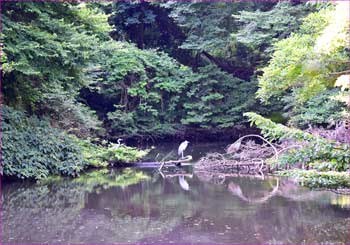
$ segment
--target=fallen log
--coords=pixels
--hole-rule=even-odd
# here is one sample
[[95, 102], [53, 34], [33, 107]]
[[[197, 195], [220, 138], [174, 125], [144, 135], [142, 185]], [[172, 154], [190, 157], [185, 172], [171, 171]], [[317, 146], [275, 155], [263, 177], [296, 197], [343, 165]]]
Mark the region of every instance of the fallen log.
[[169, 166], [180, 164], [183, 166], [188, 166], [192, 165], [192, 163], [188, 163], [192, 160], [192, 156], [189, 155], [184, 158], [185, 159], [173, 160], [158, 162], [140, 162], [132, 164], [132, 166], [141, 167], [148, 167], [152, 168], [159, 167], [160, 170], [164, 165]]
[[169, 164], [173, 165], [176, 164], [180, 163], [178, 164], [183, 164], [184, 162], [188, 162], [192, 160], [192, 156], [190, 155], [186, 156], [185, 157], [185, 158], [177, 160], [171, 160], [162, 162], [159, 168], [159, 172], [163, 167], [165, 165], [169, 165]]

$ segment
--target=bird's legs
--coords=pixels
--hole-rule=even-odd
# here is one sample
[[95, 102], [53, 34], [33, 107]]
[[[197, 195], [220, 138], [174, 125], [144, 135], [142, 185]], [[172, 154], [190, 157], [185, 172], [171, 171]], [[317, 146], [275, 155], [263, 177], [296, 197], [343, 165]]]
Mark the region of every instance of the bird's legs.
[[183, 151], [181, 152], [182, 156], [182, 160], [184, 158]]

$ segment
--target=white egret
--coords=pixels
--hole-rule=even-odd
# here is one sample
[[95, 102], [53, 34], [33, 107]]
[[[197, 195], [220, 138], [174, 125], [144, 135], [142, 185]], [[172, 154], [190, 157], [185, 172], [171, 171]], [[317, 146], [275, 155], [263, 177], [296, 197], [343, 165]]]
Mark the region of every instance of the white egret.
[[121, 141], [124, 141], [120, 138], [118, 138], [117, 142], [117, 146], [118, 148], [121, 144]]
[[114, 149], [118, 149], [121, 145], [121, 141], [124, 141], [120, 138], [118, 138], [117, 143], [118, 144], [113, 144], [112, 148]]
[[184, 158], [184, 154], [183, 153], [187, 147], [188, 146], [188, 142], [189, 144], [190, 142], [186, 140], [182, 142], [179, 146], [178, 151], [178, 155], [179, 155], [183, 156], [181, 157]]

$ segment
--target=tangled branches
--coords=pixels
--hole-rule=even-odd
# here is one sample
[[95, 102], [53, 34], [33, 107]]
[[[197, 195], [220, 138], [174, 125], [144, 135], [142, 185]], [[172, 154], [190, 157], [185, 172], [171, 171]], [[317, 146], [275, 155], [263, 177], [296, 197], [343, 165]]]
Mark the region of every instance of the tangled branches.
[[[280, 153], [288, 151], [288, 150], [302, 147], [301, 144], [293, 144], [289, 141], [285, 141], [280, 144], [274, 144], [259, 135], [247, 135], [240, 138], [235, 142], [227, 147], [225, 154], [215, 153], [208, 154], [200, 159], [200, 160], [195, 166], [195, 168], [201, 170], [220, 171], [233, 171], [246, 174], [268, 172], [271, 170], [268, 164], [266, 164], [267, 159], [275, 159], [277, 162]], [[263, 142], [263, 144], [259, 144], [252, 140], [244, 142], [243, 141], [248, 138], [256, 138]]]

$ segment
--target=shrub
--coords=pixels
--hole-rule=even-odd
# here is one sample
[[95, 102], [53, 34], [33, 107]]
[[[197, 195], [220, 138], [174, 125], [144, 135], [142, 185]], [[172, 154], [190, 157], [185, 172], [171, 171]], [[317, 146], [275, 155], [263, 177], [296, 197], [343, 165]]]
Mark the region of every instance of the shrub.
[[309, 100], [302, 106], [295, 106], [293, 112], [290, 116], [290, 123], [294, 126], [305, 128], [310, 125], [314, 126], [327, 125], [334, 124], [334, 123], [343, 119], [342, 110], [346, 105], [334, 99], [333, 98], [340, 92], [334, 88], [333, 90], [328, 90], [317, 95], [313, 97]]
[[15, 177], [23, 179], [28, 178], [37, 180], [46, 178], [50, 175], [78, 176], [81, 171], [89, 166], [100, 167], [106, 167], [112, 163], [131, 163], [136, 161], [147, 154], [149, 151], [141, 151], [135, 148], [122, 145], [118, 147], [111, 142], [108, 147], [93, 144], [88, 140], [80, 139], [73, 135], [69, 135], [66, 133], [50, 126], [49, 121], [35, 116], [28, 116], [23, 112], [3, 105], [1, 123], [2, 137], [2, 149], [3, 175], [11, 177]]
[[292, 128], [279, 124], [273, 122], [269, 119], [267, 119], [255, 113], [250, 112], [243, 114], [248, 117], [252, 124], [255, 124], [261, 131], [263, 135], [271, 140], [279, 140], [283, 139], [292, 140], [301, 147], [296, 149], [292, 149], [279, 156], [277, 160], [271, 161], [272, 165], [277, 163], [281, 166], [294, 165], [303, 163], [307, 166], [315, 168], [330, 170], [345, 171], [349, 169], [350, 153], [350, 146], [347, 144], [341, 144], [341, 143], [308, 133], [296, 128]]
[[98, 145], [93, 144], [88, 140], [83, 140], [76, 138], [76, 142], [82, 150], [83, 157], [90, 166], [97, 167], [106, 167], [110, 165], [135, 162], [147, 154], [149, 152], [146, 150], [139, 150], [135, 148], [126, 146], [121, 144], [118, 148], [116, 144], [111, 143], [106, 147]]
[[283, 166], [289, 165], [291, 166], [303, 163], [307, 166], [316, 169], [320, 171], [345, 171], [350, 169], [350, 147], [346, 144], [339, 146], [332, 142], [327, 143], [311, 144], [306, 144], [300, 149], [295, 149], [285, 153], [278, 158], [278, 165]]
[[16, 110], [3, 105], [2, 110], [1, 124], [2, 136], [2, 149], [3, 175], [8, 176], [17, 177], [22, 179], [26, 178], [41, 179], [45, 178], [52, 174], [58, 174], [72, 176], [76, 176], [85, 168], [86, 164], [81, 153], [81, 149], [75, 143], [72, 137], [57, 129], [50, 127], [49, 122], [38, 118], [34, 116], [28, 117], [24, 112]]

